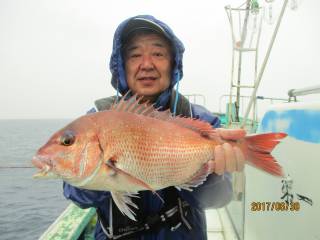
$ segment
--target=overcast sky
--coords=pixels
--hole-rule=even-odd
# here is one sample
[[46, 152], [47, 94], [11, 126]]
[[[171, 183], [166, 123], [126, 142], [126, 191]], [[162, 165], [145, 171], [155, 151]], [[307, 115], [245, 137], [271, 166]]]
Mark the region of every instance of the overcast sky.
[[[231, 32], [224, 6], [228, 4], [240, 5], [242, 1], [228, 0], [188, 1], [116, 0], [118, 1], [96, 0], [0, 0], [0, 118], [74, 118], [80, 116], [93, 106], [93, 100], [115, 94], [115, 90], [110, 85], [110, 73], [108, 67], [109, 58], [111, 53], [113, 33], [120, 22], [129, 17], [139, 14], [150, 14], [167, 23], [184, 43], [186, 48], [184, 59], [184, 77], [181, 83], [181, 92], [188, 94], [192, 93], [205, 94], [207, 101], [207, 108], [218, 112], [220, 96], [229, 92], [231, 61]], [[257, 94], [272, 97], [287, 97], [288, 89], [305, 87], [319, 84], [320, 68], [319, 64], [320, 48], [320, 17], [319, 12], [320, 2], [316, 0], [298, 0], [299, 8], [295, 11], [287, 9], [260, 87]], [[280, 11], [282, 0], [275, 0], [274, 15]], [[269, 25], [264, 21], [265, 30], [261, 33], [270, 33], [275, 24]], [[263, 41], [260, 45], [266, 49], [268, 41]], [[260, 57], [265, 56], [262, 50]]]

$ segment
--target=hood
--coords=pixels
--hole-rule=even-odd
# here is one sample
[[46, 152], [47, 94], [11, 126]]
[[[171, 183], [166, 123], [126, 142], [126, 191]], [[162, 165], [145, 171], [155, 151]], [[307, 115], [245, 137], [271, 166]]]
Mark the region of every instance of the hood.
[[128, 22], [132, 19], [138, 18], [141, 19], [145, 19], [154, 23], [161, 26], [172, 45], [174, 54], [173, 56], [174, 60], [174, 64], [171, 75], [171, 82], [168, 90], [167, 90], [160, 95], [155, 105], [158, 107], [166, 105], [169, 100], [171, 93], [171, 91], [175, 84], [183, 78], [183, 72], [182, 61], [184, 50], [185, 50], [182, 42], [178, 39], [170, 28], [164, 23], [150, 15], [140, 15], [133, 17], [129, 18], [122, 22], [118, 27], [115, 32], [113, 42], [113, 49], [109, 65], [112, 76], [111, 83], [113, 87], [117, 90], [123, 95], [129, 90], [126, 79], [124, 67], [124, 63], [122, 58], [121, 51], [122, 46], [121, 41], [121, 36]]

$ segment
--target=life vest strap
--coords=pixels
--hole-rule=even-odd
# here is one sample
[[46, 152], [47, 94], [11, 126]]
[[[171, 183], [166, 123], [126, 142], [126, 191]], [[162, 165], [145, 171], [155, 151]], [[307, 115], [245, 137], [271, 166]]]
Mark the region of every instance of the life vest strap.
[[[146, 232], [155, 232], [166, 226], [172, 231], [176, 231], [179, 227], [184, 226], [189, 230], [192, 230], [192, 226], [186, 218], [190, 208], [189, 204], [185, 201], [182, 201], [180, 197], [175, 199], [176, 205], [172, 205], [172, 201], [168, 203], [170, 204], [169, 208], [165, 201], [165, 203], [162, 209], [157, 213], [146, 216], [143, 221], [139, 221], [135, 223], [125, 226], [112, 226], [112, 229], [109, 227], [99, 209], [97, 209], [98, 220], [100, 224], [103, 231], [109, 239], [117, 240], [121, 240], [125, 239], [127, 240], [136, 238], [142, 234]], [[172, 194], [169, 198], [173, 198]], [[169, 199], [164, 198], [168, 201]], [[167, 192], [171, 192], [171, 190]]]

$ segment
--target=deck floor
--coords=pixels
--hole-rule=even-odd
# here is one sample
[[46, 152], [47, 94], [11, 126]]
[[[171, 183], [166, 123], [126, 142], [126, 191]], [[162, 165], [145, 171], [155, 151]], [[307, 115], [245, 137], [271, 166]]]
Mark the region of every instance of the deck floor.
[[208, 240], [225, 240], [223, 233], [223, 230], [220, 218], [218, 213], [217, 210], [213, 209], [209, 209], [211, 210], [206, 210], [207, 224], [207, 228]]

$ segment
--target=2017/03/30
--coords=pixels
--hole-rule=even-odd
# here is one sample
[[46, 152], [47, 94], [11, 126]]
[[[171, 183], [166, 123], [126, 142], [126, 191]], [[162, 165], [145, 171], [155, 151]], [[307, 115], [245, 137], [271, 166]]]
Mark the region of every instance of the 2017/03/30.
[[300, 203], [298, 202], [293, 202], [289, 203], [283, 202], [252, 202], [251, 205], [251, 211], [257, 212], [260, 211], [299, 211], [300, 209]]

